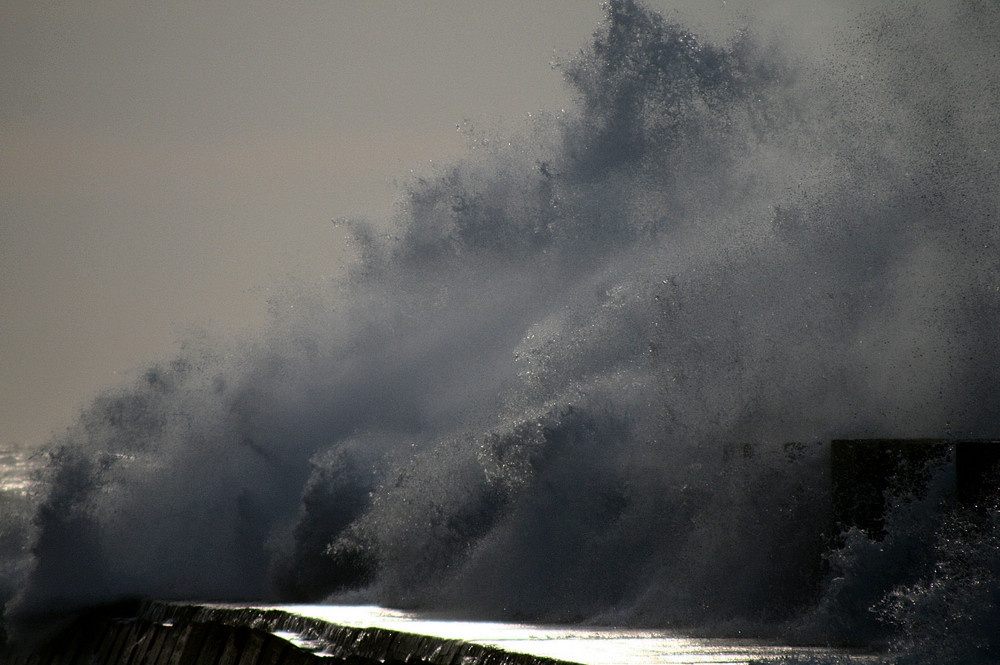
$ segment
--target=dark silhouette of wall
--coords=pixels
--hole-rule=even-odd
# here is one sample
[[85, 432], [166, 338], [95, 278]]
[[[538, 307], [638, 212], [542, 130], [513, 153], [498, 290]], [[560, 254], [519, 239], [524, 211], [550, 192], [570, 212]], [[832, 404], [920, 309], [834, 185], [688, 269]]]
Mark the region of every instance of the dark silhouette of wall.
[[23, 652], [11, 650], [0, 661], [13, 665], [305, 665], [312, 663], [338, 665], [558, 665], [561, 661], [505, 651], [461, 641], [376, 628], [358, 628], [336, 625], [278, 610], [164, 603], [152, 601], [143, 603], [135, 614], [107, 609], [96, 610], [82, 617], [43, 645]]
[[931, 471], [929, 463], [937, 461], [953, 465], [955, 476], [955, 499], [958, 506], [974, 510], [992, 493], [996, 492], [996, 472], [1000, 457], [1000, 441], [990, 440], [952, 441], [937, 439], [859, 439], [855, 440], [834, 440], [831, 444], [832, 519], [837, 531], [856, 526], [872, 538], [880, 539], [884, 534], [884, 515], [890, 496], [920, 498], [926, 491]]

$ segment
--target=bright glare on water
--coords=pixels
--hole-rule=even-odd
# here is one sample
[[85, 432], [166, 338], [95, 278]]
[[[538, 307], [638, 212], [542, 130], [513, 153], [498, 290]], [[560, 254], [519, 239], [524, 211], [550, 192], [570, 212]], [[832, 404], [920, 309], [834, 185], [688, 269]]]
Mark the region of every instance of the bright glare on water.
[[37, 460], [29, 451], [13, 450], [0, 450], [0, 493], [6, 493], [14, 495], [22, 495], [27, 493], [32, 484], [32, 472], [37, 465]]
[[838, 662], [874, 663], [878, 660], [872, 656], [852, 655], [824, 648], [792, 647], [745, 639], [695, 639], [657, 631], [565, 626], [541, 626], [511, 623], [460, 621], [431, 618], [419, 614], [371, 606], [323, 605], [289, 605], [276, 608], [337, 624], [361, 628], [373, 627], [461, 640], [514, 652], [525, 653], [591, 665], [625, 665], [665, 663], [742, 663], [788, 657], [809, 662], [817, 657], [838, 656]]

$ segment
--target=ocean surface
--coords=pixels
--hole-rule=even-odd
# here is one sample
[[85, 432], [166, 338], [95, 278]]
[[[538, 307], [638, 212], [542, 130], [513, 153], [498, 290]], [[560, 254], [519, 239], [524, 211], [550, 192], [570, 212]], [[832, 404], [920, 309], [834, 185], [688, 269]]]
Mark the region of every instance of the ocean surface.
[[822, 48], [747, 26], [713, 42], [631, 0], [614, 0], [578, 52], [553, 67], [576, 95], [573, 108], [528, 116], [502, 130], [466, 125], [468, 155], [403, 183], [392, 218], [337, 220], [352, 236], [353, 262], [343, 280], [276, 286], [271, 324], [237, 339], [186, 338], [175, 358], [153, 359], [134, 381], [97, 395], [72, 426], [45, 444], [40, 474], [30, 488], [17, 478], [23, 457], [6, 457], [0, 526], [0, 592], [5, 630], [16, 638], [40, 618], [126, 597], [402, 607], [496, 622], [676, 629], [687, 634], [762, 637], [782, 643], [847, 645], [883, 651], [899, 663], [1000, 663], [1000, 503], [994, 490], [972, 508], [955, 505], [954, 463], [945, 458], [904, 470], [920, 484], [884, 493], [877, 532], [832, 519], [830, 441], [855, 438], [1000, 439], [1000, 6], [984, 1], [875, 0], [825, 33]]
[[553, 626], [477, 621], [458, 621], [432, 617], [425, 614], [388, 609], [375, 606], [293, 605], [276, 607], [282, 610], [342, 625], [362, 628], [375, 627], [466, 641], [514, 652], [530, 654], [590, 665], [719, 664], [738, 664], [785, 659], [789, 662], [825, 662], [862, 665], [884, 662], [881, 656], [820, 647], [794, 647], [750, 639], [693, 638], [661, 631], [573, 626]]
[[12, 450], [4, 450], [0, 447], [0, 495], [14, 497], [27, 495], [33, 483], [32, 473], [40, 468], [40, 454], [20, 449]]
[[38, 473], [43, 469], [47, 460], [43, 451], [28, 449], [21, 447], [5, 447], [0, 443], [0, 496], [7, 500], [16, 501], [28, 499], [32, 495], [32, 490], [37, 488]]

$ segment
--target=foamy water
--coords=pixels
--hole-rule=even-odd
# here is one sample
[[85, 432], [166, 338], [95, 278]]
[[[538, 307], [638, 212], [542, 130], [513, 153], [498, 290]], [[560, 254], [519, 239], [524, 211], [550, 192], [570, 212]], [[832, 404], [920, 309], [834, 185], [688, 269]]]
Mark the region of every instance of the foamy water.
[[277, 609], [338, 624], [361, 628], [375, 627], [460, 640], [517, 652], [594, 665], [721, 664], [785, 658], [806, 662], [822, 659], [844, 663], [878, 663], [881, 657], [869, 654], [853, 654], [847, 651], [824, 648], [794, 647], [748, 639], [697, 639], [658, 631], [566, 626], [545, 626], [510, 623], [448, 620], [415, 613], [370, 606], [311, 605], [287, 605]]

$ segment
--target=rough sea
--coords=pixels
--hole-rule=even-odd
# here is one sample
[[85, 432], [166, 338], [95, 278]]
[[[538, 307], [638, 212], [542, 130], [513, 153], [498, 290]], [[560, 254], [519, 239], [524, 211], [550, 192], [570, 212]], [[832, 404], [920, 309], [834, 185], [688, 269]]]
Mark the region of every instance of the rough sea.
[[[809, 58], [749, 29], [715, 44], [630, 0], [615, 0], [578, 54], [556, 67], [578, 100], [562, 113], [536, 113], [505, 135], [468, 126], [468, 156], [404, 184], [392, 219], [340, 219], [352, 233], [355, 259], [345, 279], [287, 286], [272, 302], [273, 323], [241, 339], [190, 338], [177, 356], [152, 363], [137, 381], [96, 396], [72, 427], [46, 444], [31, 486], [5, 485], [0, 502], [0, 596], [6, 630], [15, 639], [44, 617], [126, 597], [279, 603], [361, 604], [440, 613], [463, 619], [665, 629], [701, 636], [744, 636], [790, 644], [845, 645], [880, 651], [889, 663], [1000, 663], [1000, 518], [995, 495], [973, 515], [950, 503], [946, 462], [928, 469], [926, 493], [891, 497], [882, 535], [830, 524], [829, 441], [853, 438], [998, 438], [1000, 430], [1000, 9], [993, 1], [872, 2], [839, 29], [835, 47]], [[787, 657], [784, 662], [837, 662], [821, 655]], [[3, 456], [4, 484], [20, 459]]]

